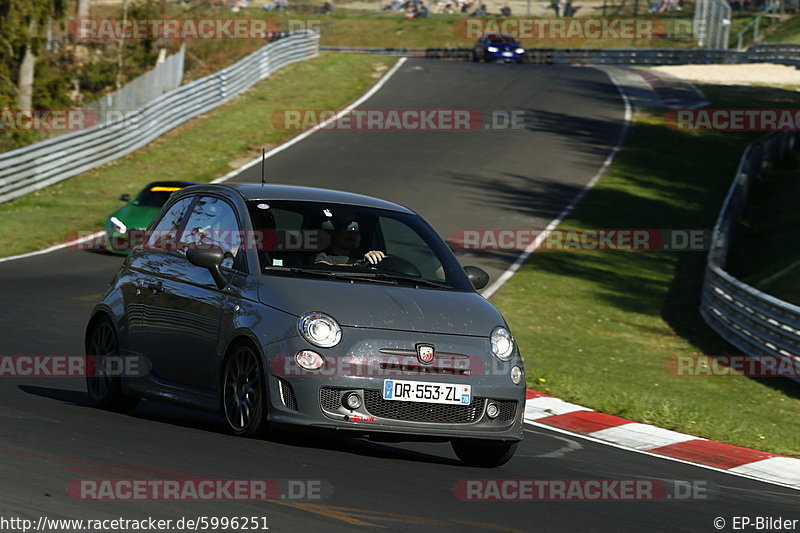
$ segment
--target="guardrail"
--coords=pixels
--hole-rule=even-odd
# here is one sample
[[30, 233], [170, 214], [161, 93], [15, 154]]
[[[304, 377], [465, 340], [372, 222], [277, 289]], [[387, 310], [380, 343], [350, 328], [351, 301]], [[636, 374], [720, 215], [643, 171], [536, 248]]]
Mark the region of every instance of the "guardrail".
[[[705, 64], [735, 64], [757, 62], [770, 62], [800, 67], [800, 45], [756, 45], [745, 51], [726, 50], [674, 49], [546, 49], [534, 48], [526, 50], [525, 62], [545, 64], [628, 65], [653, 66], [660, 65]], [[472, 59], [472, 50], [459, 48], [387, 48], [365, 47], [344, 47], [324, 46], [320, 51], [333, 52], [362, 53], [367, 54], [466, 61]]]
[[104, 123], [90, 129], [75, 131], [5, 153], [0, 154], [0, 203], [25, 195], [119, 158], [144, 146], [171, 129], [220, 105], [286, 65], [317, 56], [319, 52], [319, 34], [310, 30], [292, 34], [262, 47], [231, 66], [165, 93], [118, 120]]
[[[700, 313], [709, 326], [728, 342], [747, 355], [768, 355], [789, 358], [800, 364], [800, 308], [762, 292], [738, 280], [725, 270], [730, 244], [752, 183], [767, 166], [783, 157], [793, 147], [799, 135], [795, 132], [775, 132], [749, 145], [742, 155], [734, 180], [728, 192], [713, 231], [701, 299]], [[794, 377], [794, 381], [800, 381], [800, 377]]]

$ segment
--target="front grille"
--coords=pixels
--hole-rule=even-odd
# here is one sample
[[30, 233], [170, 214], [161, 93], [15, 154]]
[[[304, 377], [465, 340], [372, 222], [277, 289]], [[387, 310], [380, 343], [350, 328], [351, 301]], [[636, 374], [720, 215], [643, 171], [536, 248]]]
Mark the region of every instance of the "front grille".
[[514, 419], [516, 414], [517, 404], [519, 402], [512, 400], [508, 400], [504, 401], [497, 401], [499, 409], [499, 413], [496, 419], [500, 421], [509, 421]]
[[328, 411], [335, 411], [342, 405], [341, 403], [340, 390], [324, 387], [320, 389], [320, 404], [322, 408]]
[[482, 415], [486, 399], [482, 398], [473, 398], [469, 405], [452, 405], [384, 400], [378, 390], [364, 390], [365, 408], [371, 415], [382, 418], [405, 421], [443, 423], [469, 423], [474, 422]]
[[297, 411], [298, 407], [296, 397], [292, 387], [289, 383], [284, 380], [279, 378], [279, 383], [281, 398], [284, 405], [290, 409]]

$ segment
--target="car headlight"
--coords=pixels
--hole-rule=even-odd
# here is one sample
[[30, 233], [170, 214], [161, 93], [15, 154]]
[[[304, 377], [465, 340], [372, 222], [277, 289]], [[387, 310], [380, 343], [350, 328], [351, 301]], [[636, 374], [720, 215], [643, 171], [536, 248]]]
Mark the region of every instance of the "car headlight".
[[495, 53], [493, 52], [498, 52], [498, 48], [493, 46], [490, 46], [486, 49], [490, 52]]
[[313, 312], [303, 315], [298, 322], [298, 329], [302, 336], [310, 343], [320, 347], [326, 348], [334, 346], [339, 343], [342, 334], [341, 329], [337, 322], [331, 317], [322, 313]]
[[525, 49], [521, 48], [518, 48], [514, 51], [518, 54], [522, 54], [525, 53]]
[[118, 232], [122, 233], [126, 233], [127, 231], [127, 226], [120, 220], [117, 217], [113, 216], [108, 219]]
[[514, 340], [509, 331], [503, 327], [497, 327], [492, 332], [490, 337], [492, 353], [501, 360], [505, 361], [509, 360], [514, 350]]

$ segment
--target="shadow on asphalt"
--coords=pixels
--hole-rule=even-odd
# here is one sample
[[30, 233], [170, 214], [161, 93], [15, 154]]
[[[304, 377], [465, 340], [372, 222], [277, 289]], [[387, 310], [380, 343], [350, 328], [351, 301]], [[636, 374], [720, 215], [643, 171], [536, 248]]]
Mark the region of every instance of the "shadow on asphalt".
[[[339, 452], [368, 457], [410, 461], [435, 464], [462, 466], [458, 460], [429, 454], [393, 446], [392, 443], [373, 442], [366, 439], [334, 433], [325, 430], [313, 431], [289, 431], [276, 428], [269, 430], [268, 434], [257, 439], [275, 444], [300, 448], [311, 448]], [[127, 416], [138, 419], [167, 424], [174, 426], [220, 434], [236, 438], [240, 438], [229, 434], [224, 421], [219, 415], [162, 403], [143, 400], [138, 407], [129, 413], [113, 413], [119, 416]], [[18, 389], [25, 393], [61, 402], [94, 410], [85, 392], [79, 391], [37, 386], [19, 385]], [[448, 443], [442, 443], [443, 451], [450, 449]]]

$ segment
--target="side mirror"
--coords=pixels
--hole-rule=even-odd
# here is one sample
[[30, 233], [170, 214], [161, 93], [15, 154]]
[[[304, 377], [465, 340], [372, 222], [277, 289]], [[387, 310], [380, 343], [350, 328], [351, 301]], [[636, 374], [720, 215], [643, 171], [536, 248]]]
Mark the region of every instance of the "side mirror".
[[219, 289], [224, 288], [227, 284], [220, 267], [224, 259], [224, 252], [220, 247], [214, 246], [207, 249], [191, 249], [187, 250], [186, 255], [187, 260], [193, 265], [209, 270], [215, 282]]
[[488, 285], [490, 278], [488, 273], [482, 269], [478, 267], [472, 266], [465, 266], [463, 268], [468, 277], [468, 278], [476, 290], [482, 289]]
[[129, 202], [130, 200], [130, 195], [128, 194], [122, 194], [119, 198], [120, 201], [125, 202]]

